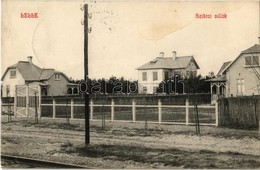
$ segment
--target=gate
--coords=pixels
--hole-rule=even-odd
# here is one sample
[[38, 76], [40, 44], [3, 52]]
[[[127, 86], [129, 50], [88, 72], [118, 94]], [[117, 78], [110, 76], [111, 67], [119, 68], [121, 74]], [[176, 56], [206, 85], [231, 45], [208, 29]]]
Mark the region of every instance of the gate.
[[[38, 85], [31, 86], [29, 85], [16, 85], [15, 98], [15, 105], [14, 103], [15, 109], [15, 116], [20, 117], [31, 117], [35, 116], [35, 111], [36, 113], [35, 106], [37, 105], [38, 108], [37, 109], [38, 112], [40, 111], [39, 108], [41, 99], [40, 98], [40, 86]], [[38, 116], [40, 117], [40, 113], [38, 113]]]

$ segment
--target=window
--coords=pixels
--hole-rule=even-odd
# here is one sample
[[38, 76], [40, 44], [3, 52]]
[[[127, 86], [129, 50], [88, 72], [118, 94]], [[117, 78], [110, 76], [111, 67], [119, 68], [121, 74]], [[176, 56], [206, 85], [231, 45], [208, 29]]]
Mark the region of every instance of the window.
[[196, 78], [197, 75], [197, 71], [194, 71], [193, 74]]
[[246, 56], [245, 59], [245, 66], [258, 66], [259, 64], [259, 57], [257, 56]]
[[16, 70], [10, 70], [10, 78], [15, 78], [16, 76]]
[[190, 71], [190, 76], [192, 77], [196, 77], [197, 71]]
[[147, 91], [147, 87], [143, 87], [143, 93], [145, 93], [146, 95]]
[[244, 93], [245, 88], [244, 83], [244, 79], [237, 79], [237, 95], [243, 95]]
[[70, 95], [77, 95], [78, 93], [78, 88], [76, 87], [68, 87], [67, 90], [67, 94]]
[[72, 88], [70, 86], [67, 90], [67, 94], [72, 94]]
[[167, 71], [165, 71], [165, 79], [166, 81], [169, 77], [169, 72]]
[[46, 87], [42, 87], [41, 90], [41, 95], [43, 96], [47, 96], [47, 88]]
[[249, 57], [245, 57], [245, 64], [246, 66], [251, 65], [252, 61], [250, 55]]
[[153, 81], [159, 80], [158, 79], [158, 72], [153, 72]]
[[257, 56], [252, 56], [253, 59], [252, 64], [255, 65], [259, 65], [259, 57]]
[[78, 94], [78, 90], [76, 86], [73, 90], [73, 94]]
[[147, 81], [147, 72], [142, 72], [142, 79], [143, 81]]
[[186, 71], [186, 77], [188, 78], [192, 78], [196, 77], [197, 73], [197, 71]]
[[190, 71], [186, 71], [186, 77], [189, 78], [190, 76]]
[[55, 80], [60, 80], [60, 74], [55, 74]]

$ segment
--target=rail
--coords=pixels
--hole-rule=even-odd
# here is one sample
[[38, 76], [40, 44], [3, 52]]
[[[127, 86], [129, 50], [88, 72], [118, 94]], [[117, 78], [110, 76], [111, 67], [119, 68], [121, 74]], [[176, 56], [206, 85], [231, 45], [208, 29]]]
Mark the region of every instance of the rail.
[[62, 168], [79, 169], [94, 169], [91, 167], [82, 166], [73, 164], [67, 164], [58, 162], [43, 160], [29, 158], [16, 156], [8, 155], [3, 155], [2, 153], [1, 158], [3, 160], [15, 161], [27, 164], [33, 164], [35, 166], [39, 166], [35, 168], [39, 168], [43, 167], [54, 168]]

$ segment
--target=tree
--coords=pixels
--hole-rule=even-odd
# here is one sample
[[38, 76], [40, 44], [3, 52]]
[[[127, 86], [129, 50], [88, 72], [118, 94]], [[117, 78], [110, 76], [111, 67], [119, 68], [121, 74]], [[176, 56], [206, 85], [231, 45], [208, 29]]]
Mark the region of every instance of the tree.
[[210, 71], [206, 77], [207, 78], [215, 78], [216, 77], [214, 72], [212, 71]]
[[[87, 81], [88, 88], [88, 92], [91, 94], [105, 94], [103, 95], [110, 94], [133, 94], [138, 93], [138, 84], [137, 80], [125, 80], [124, 77], [118, 78], [114, 76], [112, 76], [108, 79], [103, 78], [99, 79], [89, 79], [88, 83]], [[85, 80], [70, 80], [70, 83], [81, 84], [82, 84], [82, 87], [80, 87], [84, 90], [78, 90], [81, 91], [87, 91], [85, 90], [86, 86], [86, 83], [83, 81]]]
[[[203, 77], [200, 75], [196, 76], [192, 76], [188, 78], [183, 78], [185, 79], [180, 78], [180, 76], [176, 77], [170, 77], [161, 82], [157, 88], [157, 93], [162, 93], [171, 94], [175, 93], [175, 89], [177, 94], [188, 93], [209, 93], [210, 91], [210, 82], [207, 80], [212, 79], [208, 76]], [[214, 74], [213, 72], [212, 76]], [[183, 90], [184, 88], [184, 92]]]

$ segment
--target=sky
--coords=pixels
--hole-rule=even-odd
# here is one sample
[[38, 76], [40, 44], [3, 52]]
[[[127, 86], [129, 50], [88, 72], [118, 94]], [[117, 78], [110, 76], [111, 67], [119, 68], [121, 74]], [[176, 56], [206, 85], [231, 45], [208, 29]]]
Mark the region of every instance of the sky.
[[[89, 78], [107, 78], [114, 76], [134, 80], [138, 78], [138, 73], [136, 68], [158, 57], [160, 52], [164, 52], [166, 57], [171, 57], [172, 51], [176, 51], [178, 56], [182, 56], [193, 55], [200, 68], [197, 72], [202, 75], [206, 75], [211, 71], [217, 73], [223, 62], [234, 60], [242, 51], [254, 45], [259, 43], [259, 5], [257, 1], [235, 2], [215, 2], [199, 1], [195, 2], [175, 1], [86, 1], [81, 0], [75, 1], [56, 1], [44, 0], [34, 1], [2, 0], [2, 18], [1, 69], [2, 75], [7, 67], [20, 61], [26, 61], [28, 56], [33, 56], [33, 63], [43, 68], [53, 68], [64, 73], [69, 77], [76, 79], [82, 79], [84, 71], [84, 55], [83, 51], [84, 47], [84, 26], [82, 25], [84, 13], [81, 9], [82, 5], [89, 3]], [[38, 13], [38, 18], [21, 18], [21, 13], [25, 12], [34, 13]], [[207, 19], [202, 19], [196, 18], [196, 14], [211, 14], [213, 18]], [[214, 18], [214, 14], [225, 14], [228, 18]]]

